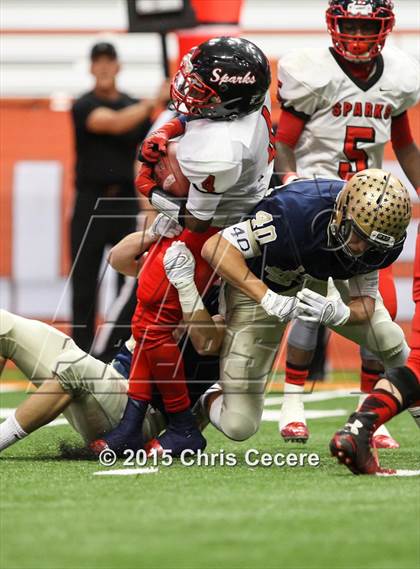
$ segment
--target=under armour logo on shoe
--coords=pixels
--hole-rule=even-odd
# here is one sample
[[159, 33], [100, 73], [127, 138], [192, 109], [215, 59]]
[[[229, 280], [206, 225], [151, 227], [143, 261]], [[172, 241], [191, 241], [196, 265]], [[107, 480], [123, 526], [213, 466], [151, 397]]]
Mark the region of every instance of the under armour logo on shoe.
[[352, 434], [356, 436], [359, 435], [359, 429], [363, 427], [363, 423], [357, 419], [353, 422], [355, 423], [346, 423], [345, 427], [349, 429]]

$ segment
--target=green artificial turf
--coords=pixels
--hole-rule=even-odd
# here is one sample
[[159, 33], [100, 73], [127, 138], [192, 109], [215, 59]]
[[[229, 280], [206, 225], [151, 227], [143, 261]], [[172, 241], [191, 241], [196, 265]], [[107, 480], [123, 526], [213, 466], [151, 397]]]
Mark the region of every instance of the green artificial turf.
[[[64, 440], [76, 444], [81, 440], [68, 426], [46, 427], [2, 453], [0, 460], [1, 484], [0, 563], [1, 569], [24, 568], [116, 568], [215, 568], [219, 569], [294, 568], [379, 568], [415, 569], [420, 566], [420, 478], [383, 478], [353, 475], [329, 456], [328, 442], [335, 430], [344, 423], [345, 417], [310, 420], [311, 439], [306, 446], [287, 445], [279, 439], [276, 422], [264, 422], [258, 434], [248, 441], [239, 444], [228, 440], [212, 428], [207, 429], [208, 452], [234, 452], [238, 460], [238, 466], [187, 467], [177, 463], [169, 467], [160, 467], [158, 473], [138, 476], [94, 476], [93, 472], [106, 469], [95, 462], [60, 460], [59, 443]], [[420, 451], [417, 426], [405, 413], [393, 420], [389, 428], [401, 444], [401, 450], [381, 451], [381, 462], [386, 466], [410, 469], [418, 468]], [[244, 454], [249, 447], [269, 452], [317, 452], [322, 460], [319, 467], [250, 467], [244, 464]], [[353, 409], [358, 399], [344, 398], [308, 404], [306, 409]], [[14, 407], [23, 398], [23, 394], [1, 395], [1, 407]], [[120, 461], [114, 468], [124, 467]]]

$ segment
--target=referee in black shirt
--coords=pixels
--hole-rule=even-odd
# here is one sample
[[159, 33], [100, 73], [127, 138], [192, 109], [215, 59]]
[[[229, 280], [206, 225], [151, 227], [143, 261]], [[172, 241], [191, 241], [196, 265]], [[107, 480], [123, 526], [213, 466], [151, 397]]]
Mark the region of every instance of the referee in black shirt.
[[114, 245], [127, 234], [136, 231], [136, 217], [139, 211], [134, 185], [134, 164], [137, 147], [151, 126], [151, 116], [157, 106], [167, 104], [167, 85], [163, 86], [157, 100], [139, 101], [116, 89], [116, 78], [120, 67], [115, 47], [109, 43], [104, 42], [95, 44], [91, 51], [91, 72], [95, 80], [94, 88], [74, 102], [72, 114], [75, 130], [76, 154], [76, 189], [75, 204], [71, 222], [72, 288], [73, 338], [82, 349], [89, 352], [94, 338], [98, 281], [99, 271], [104, 249], [108, 245]]

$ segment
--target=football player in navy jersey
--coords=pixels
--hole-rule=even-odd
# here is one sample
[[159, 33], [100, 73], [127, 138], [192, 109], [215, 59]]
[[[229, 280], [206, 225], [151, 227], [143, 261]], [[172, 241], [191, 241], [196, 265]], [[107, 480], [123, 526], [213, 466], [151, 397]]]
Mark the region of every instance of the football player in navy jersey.
[[[329, 0], [326, 15], [327, 28], [332, 40], [332, 47], [306, 48], [291, 51], [280, 58], [278, 65], [278, 95], [282, 110], [276, 136], [276, 171], [281, 175], [282, 183], [297, 177], [324, 177], [348, 180], [355, 172], [370, 168], [381, 168], [386, 144], [391, 142], [397, 161], [414, 188], [420, 187], [420, 151], [412, 137], [407, 111], [420, 100], [420, 69], [418, 60], [389, 44], [387, 39], [395, 24], [394, 6], [392, 0]], [[323, 362], [328, 334], [322, 327], [317, 340], [318, 330], [316, 326], [297, 320], [291, 327], [288, 337], [285, 372], [284, 395], [279, 424], [280, 435], [287, 441], [306, 442], [309, 436], [302, 398], [306, 379], [323, 377]], [[361, 353], [360, 388], [363, 394], [370, 393], [384, 369], [374, 355], [363, 349]], [[395, 318], [397, 311], [397, 296], [392, 274], [392, 265], [379, 272], [379, 289], [388, 311]], [[377, 448], [395, 448], [399, 446], [383, 425], [373, 437]]]
[[226, 333], [221, 349], [221, 382], [223, 393], [204, 395], [201, 402], [214, 426], [234, 440], [244, 440], [256, 433], [261, 419], [266, 383], [286, 325], [293, 318], [298, 317], [304, 321], [321, 323], [376, 354], [387, 368], [403, 364], [409, 352], [401, 328], [393, 322], [378, 293], [378, 270], [394, 262], [401, 252], [411, 214], [411, 206], [408, 191], [398, 179], [383, 170], [369, 169], [358, 173], [348, 182], [324, 179], [301, 180], [276, 189], [255, 208], [251, 217], [224, 230], [209, 239], [203, 247], [202, 254], [225, 281]]

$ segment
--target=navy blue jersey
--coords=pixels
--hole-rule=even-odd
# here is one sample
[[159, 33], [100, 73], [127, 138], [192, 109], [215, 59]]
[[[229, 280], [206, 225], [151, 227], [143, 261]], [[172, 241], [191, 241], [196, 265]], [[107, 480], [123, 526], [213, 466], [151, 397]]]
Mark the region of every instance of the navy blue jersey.
[[351, 258], [328, 240], [328, 227], [334, 207], [336, 198], [346, 182], [340, 180], [310, 179], [298, 181], [274, 190], [258, 204], [250, 215], [252, 230], [261, 250], [261, 255], [247, 260], [247, 264], [254, 274], [260, 278], [274, 291], [280, 293], [302, 283], [307, 276], [326, 281], [330, 276], [336, 279], [343, 280], [388, 266], [396, 260], [402, 250], [402, 244], [388, 252], [380, 252], [372, 249], [367, 251], [360, 257], [356, 259]]

